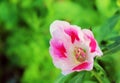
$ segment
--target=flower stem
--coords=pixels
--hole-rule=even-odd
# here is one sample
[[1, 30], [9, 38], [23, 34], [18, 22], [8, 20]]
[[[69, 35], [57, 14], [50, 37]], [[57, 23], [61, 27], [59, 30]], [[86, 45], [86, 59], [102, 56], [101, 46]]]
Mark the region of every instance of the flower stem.
[[91, 72], [99, 82], [99, 83], [103, 83], [101, 79], [99, 77], [97, 73], [93, 70]]

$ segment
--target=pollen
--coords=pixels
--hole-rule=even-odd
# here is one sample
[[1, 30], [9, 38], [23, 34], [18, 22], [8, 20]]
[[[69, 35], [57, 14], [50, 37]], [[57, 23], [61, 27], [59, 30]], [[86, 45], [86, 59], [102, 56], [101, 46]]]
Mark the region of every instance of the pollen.
[[86, 51], [84, 49], [75, 47], [74, 53], [75, 55], [76, 60], [80, 62], [81, 62], [85, 61], [87, 56], [86, 55]]

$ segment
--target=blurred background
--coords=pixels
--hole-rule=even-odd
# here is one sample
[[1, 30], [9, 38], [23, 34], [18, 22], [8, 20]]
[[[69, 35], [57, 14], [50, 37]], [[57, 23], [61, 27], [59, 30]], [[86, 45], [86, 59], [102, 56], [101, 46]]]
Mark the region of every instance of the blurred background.
[[[49, 41], [51, 37], [50, 35], [49, 28], [51, 23], [55, 20], [64, 20], [69, 22], [72, 24], [77, 25], [83, 28], [91, 28], [101, 46], [107, 43], [104, 39], [106, 39], [116, 35], [120, 35], [120, 19], [118, 19], [117, 15], [120, 14], [118, 10], [119, 10], [120, 6], [120, 0], [103, 0], [105, 1], [97, 0], [0, 0], [0, 83], [53, 83], [60, 74], [60, 70], [54, 67], [52, 60], [49, 53]], [[112, 29], [108, 28], [112, 26]], [[115, 34], [110, 34], [113, 33]]]

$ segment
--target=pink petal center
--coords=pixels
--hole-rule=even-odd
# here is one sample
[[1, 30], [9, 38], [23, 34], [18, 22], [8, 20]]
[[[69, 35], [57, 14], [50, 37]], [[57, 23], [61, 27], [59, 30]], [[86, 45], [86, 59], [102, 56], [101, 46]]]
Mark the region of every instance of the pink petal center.
[[81, 64], [80, 64], [72, 69], [73, 70], [80, 70], [87, 69], [90, 64], [91, 63], [85, 62]]
[[66, 29], [65, 32], [67, 34], [71, 37], [71, 42], [74, 43], [76, 39], [77, 41], [81, 40], [79, 39], [77, 31], [72, 28], [68, 29]]

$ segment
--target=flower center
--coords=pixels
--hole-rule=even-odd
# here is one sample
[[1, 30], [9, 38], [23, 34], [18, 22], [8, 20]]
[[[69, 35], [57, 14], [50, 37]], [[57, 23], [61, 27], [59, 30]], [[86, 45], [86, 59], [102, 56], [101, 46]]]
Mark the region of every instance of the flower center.
[[75, 52], [75, 57], [77, 61], [82, 62], [86, 60], [86, 51], [85, 50], [81, 48], [76, 48], [75, 46], [74, 54]]

